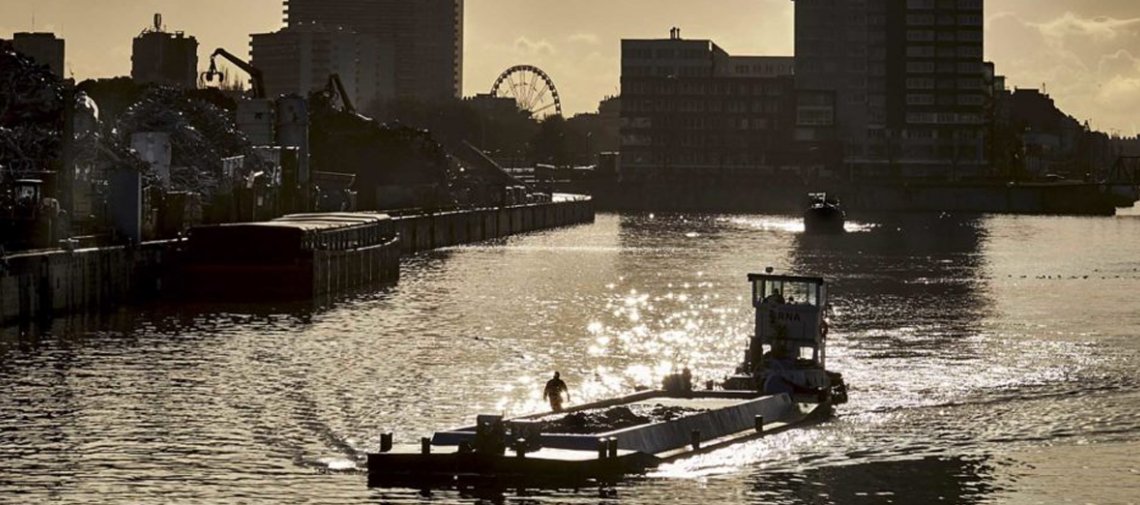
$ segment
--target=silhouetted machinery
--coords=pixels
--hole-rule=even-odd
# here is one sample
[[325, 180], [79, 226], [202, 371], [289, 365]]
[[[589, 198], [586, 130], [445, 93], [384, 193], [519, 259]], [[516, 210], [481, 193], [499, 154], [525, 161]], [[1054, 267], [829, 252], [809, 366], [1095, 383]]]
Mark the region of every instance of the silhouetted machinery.
[[339, 74], [334, 73], [329, 76], [328, 83], [326, 87], [326, 92], [331, 100], [331, 95], [336, 94], [340, 99], [344, 112], [351, 114], [356, 114], [356, 109], [341, 80]]
[[21, 179], [13, 181], [7, 202], [3, 207], [4, 215], [0, 217], [0, 234], [4, 247], [11, 250], [29, 249], [47, 247], [51, 246], [54, 241], [53, 229], [61, 215], [58, 201], [53, 198], [44, 198], [43, 183], [41, 179]]
[[210, 66], [204, 76], [207, 83], [219, 80], [224, 74], [218, 70], [217, 63], [217, 57], [221, 56], [231, 63], [250, 75], [253, 97], [258, 99], [262, 99], [266, 97], [263, 74], [260, 70], [229, 52], [222, 48], [218, 48], [210, 55]]

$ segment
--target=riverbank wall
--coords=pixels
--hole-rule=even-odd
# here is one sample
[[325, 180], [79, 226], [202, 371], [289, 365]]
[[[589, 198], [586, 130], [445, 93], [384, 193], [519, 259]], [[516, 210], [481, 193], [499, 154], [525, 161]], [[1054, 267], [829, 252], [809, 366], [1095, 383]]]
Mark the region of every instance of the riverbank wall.
[[146, 297], [161, 296], [170, 284], [170, 266], [177, 262], [179, 251], [177, 240], [147, 243], [137, 246], [106, 247], [75, 250], [56, 250], [6, 256], [0, 266], [0, 326], [36, 321], [62, 314], [99, 310]]
[[801, 213], [807, 207], [807, 193], [825, 192], [840, 199], [845, 209], [854, 212], [933, 212], [1061, 215], [1113, 215], [1117, 206], [1131, 206], [1131, 202], [1116, 195], [1112, 187], [1101, 184], [1077, 182], [1037, 183], [958, 183], [954, 184], [912, 183], [842, 183], [830, 181], [810, 182], [789, 180], [726, 184], [710, 181], [686, 183], [659, 182], [559, 185], [558, 190], [576, 190], [594, 195], [598, 209], [611, 211], [672, 212], [738, 212]]
[[580, 198], [548, 203], [530, 204], [516, 206], [400, 216], [394, 218], [396, 230], [400, 238], [402, 252], [414, 253], [438, 248], [477, 242], [528, 232], [593, 222], [595, 215], [593, 199]]
[[[174, 298], [182, 265], [182, 254], [185, 242], [176, 240], [146, 243], [136, 246], [107, 247], [87, 249], [42, 251], [4, 256], [0, 265], [0, 325], [5, 326], [42, 321], [60, 315], [102, 310], [137, 301]], [[402, 254], [493, 239], [527, 232], [593, 222], [594, 208], [591, 198], [575, 198], [556, 202], [505, 207], [403, 215], [393, 218]], [[327, 293], [361, 285], [351, 278], [363, 270], [330, 259], [317, 265], [315, 282]], [[393, 273], [383, 269], [384, 278], [394, 283], [399, 275], [398, 266]]]

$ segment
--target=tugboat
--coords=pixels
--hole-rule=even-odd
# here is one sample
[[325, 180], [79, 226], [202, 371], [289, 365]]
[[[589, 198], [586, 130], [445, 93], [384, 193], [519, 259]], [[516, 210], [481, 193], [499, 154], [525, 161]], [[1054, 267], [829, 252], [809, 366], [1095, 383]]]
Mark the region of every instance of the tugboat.
[[838, 199], [829, 196], [825, 193], [810, 193], [809, 198], [810, 204], [804, 215], [805, 232], [813, 234], [840, 234], [845, 232], [846, 213], [841, 209]]
[[773, 275], [769, 267], [767, 274], [750, 274], [748, 278], [753, 287], [752, 302], [755, 309], [755, 333], [750, 343], [744, 362], [737, 370], [737, 374], [725, 381], [725, 389], [734, 390], [749, 389], [771, 394], [786, 393], [797, 397], [812, 393], [820, 395], [819, 404], [829, 406], [847, 403], [847, 389], [841, 374], [826, 370], [826, 341], [830, 325], [826, 317], [827, 301], [827, 287], [823, 278]]
[[473, 426], [438, 432], [414, 445], [397, 446], [391, 433], [381, 434], [380, 452], [368, 455], [368, 486], [429, 490], [435, 488], [550, 488], [612, 483], [626, 475], [642, 472], [660, 464], [827, 419], [835, 405], [847, 402], [847, 391], [841, 375], [825, 370], [827, 324], [824, 315], [828, 297], [824, 280], [818, 278], [772, 275], [769, 268], [767, 274], [750, 274], [756, 328], [741, 368], [718, 389], [694, 390], [689, 370], [665, 378], [663, 388], [578, 406], [559, 413], [549, 412], [510, 419], [497, 415], [478, 415]]

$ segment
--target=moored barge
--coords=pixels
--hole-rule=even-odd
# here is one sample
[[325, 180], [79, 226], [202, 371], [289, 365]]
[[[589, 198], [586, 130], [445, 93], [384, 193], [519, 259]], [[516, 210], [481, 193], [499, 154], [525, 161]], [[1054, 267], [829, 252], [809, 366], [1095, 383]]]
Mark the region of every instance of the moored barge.
[[305, 299], [378, 283], [395, 282], [398, 278], [400, 253], [395, 229], [389, 215], [374, 213], [315, 213], [288, 215], [271, 221], [196, 227], [189, 231], [181, 282], [182, 291], [189, 298], [201, 300], [258, 301], [273, 299]]

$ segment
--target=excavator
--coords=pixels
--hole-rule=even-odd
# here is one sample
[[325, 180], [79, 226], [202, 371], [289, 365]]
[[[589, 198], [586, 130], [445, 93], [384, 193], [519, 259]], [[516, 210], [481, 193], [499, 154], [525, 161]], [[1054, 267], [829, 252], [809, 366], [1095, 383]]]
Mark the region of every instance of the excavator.
[[263, 74], [260, 70], [229, 52], [222, 48], [217, 48], [210, 57], [210, 65], [208, 70], [204, 76], [206, 82], [220, 81], [223, 75], [218, 69], [216, 59], [220, 56], [250, 75], [251, 79], [253, 98], [260, 99], [266, 98]]

